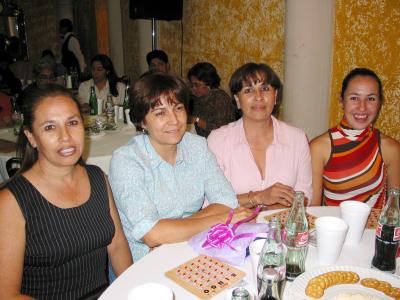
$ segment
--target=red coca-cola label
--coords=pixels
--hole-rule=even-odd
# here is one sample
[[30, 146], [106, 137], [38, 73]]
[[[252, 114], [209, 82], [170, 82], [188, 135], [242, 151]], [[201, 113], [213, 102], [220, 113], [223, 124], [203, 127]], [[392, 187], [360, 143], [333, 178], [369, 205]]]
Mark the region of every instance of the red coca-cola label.
[[382, 226], [382, 224], [378, 223], [376, 230], [376, 236], [380, 238], [381, 238]]
[[394, 230], [393, 242], [394, 241], [400, 241], [400, 227], [396, 227]]
[[296, 246], [299, 247], [306, 246], [308, 243], [308, 231], [304, 231], [306, 232], [301, 232], [297, 233], [296, 240]]

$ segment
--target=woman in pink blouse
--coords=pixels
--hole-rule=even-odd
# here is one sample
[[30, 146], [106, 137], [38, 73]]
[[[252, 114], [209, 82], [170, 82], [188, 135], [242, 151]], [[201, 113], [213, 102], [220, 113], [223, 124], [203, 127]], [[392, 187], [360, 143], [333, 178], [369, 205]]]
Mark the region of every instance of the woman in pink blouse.
[[289, 207], [292, 202], [294, 191], [303, 191], [307, 199], [310, 199], [312, 192], [312, 178], [310, 152], [307, 138], [304, 132], [277, 119], [273, 115], [280, 103], [282, 87], [281, 81], [274, 71], [266, 64], [247, 63], [236, 70], [231, 77], [229, 85], [232, 94], [238, 106], [242, 111], [242, 118], [238, 120], [211, 132], [208, 138], [208, 146], [216, 156], [219, 164], [225, 175], [232, 185], [242, 206], [251, 207], [258, 205], [264, 205], [270, 208]]

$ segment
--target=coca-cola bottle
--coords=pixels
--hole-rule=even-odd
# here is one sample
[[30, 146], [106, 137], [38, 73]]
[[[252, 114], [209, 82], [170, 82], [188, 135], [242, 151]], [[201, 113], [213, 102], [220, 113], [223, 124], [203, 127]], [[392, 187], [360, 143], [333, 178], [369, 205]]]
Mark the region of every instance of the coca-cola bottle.
[[308, 247], [308, 224], [305, 213], [304, 204], [304, 193], [295, 191], [292, 206], [283, 233], [283, 241], [287, 249], [286, 260], [286, 276], [287, 280], [292, 281], [305, 271], [305, 263]]
[[400, 221], [399, 202], [400, 188], [391, 188], [388, 193], [388, 199], [380, 215], [376, 231], [375, 248], [375, 253], [372, 262], [372, 267], [376, 268], [383, 271], [394, 273], [396, 269], [396, 255], [400, 239]]
[[269, 222], [269, 227], [268, 236], [261, 252], [257, 272], [257, 281], [258, 299], [273, 299], [280, 300], [283, 292], [285, 281], [286, 264], [285, 263], [285, 253], [283, 245], [281, 241], [281, 234], [280, 221], [275, 218]]

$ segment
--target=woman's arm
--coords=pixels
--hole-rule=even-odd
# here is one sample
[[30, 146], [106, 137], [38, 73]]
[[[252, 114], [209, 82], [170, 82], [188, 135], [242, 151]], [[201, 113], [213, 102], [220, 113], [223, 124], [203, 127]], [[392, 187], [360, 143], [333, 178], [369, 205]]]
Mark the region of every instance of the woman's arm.
[[325, 133], [311, 141], [310, 145], [311, 153], [312, 175], [312, 183], [313, 195], [311, 201], [311, 205], [316, 206], [320, 206], [322, 201], [323, 178], [322, 180], [324, 167], [328, 160], [330, 155], [330, 149], [331, 145], [330, 142], [329, 133]]
[[111, 243], [107, 246], [107, 251], [111, 261], [111, 264], [116, 275], [118, 276], [129, 267], [133, 263], [131, 254], [128, 243], [124, 234], [118, 212], [116, 208], [111, 190], [107, 178], [105, 178], [107, 185], [110, 213], [114, 223], [115, 229], [115, 234], [113, 238]]
[[400, 143], [393, 139], [381, 133], [381, 147], [383, 159], [385, 164], [387, 168], [387, 180], [388, 188], [395, 187], [400, 187]]
[[0, 300], [34, 299], [33, 298], [20, 294], [23, 271], [25, 247], [25, 220], [15, 198], [8, 189], [3, 189], [0, 193], [0, 292]]

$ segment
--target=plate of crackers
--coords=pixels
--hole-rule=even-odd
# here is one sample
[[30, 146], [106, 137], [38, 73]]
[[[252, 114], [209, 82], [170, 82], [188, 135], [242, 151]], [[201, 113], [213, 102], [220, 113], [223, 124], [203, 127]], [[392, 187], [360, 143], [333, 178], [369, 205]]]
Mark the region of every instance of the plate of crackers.
[[312, 300], [316, 299], [327, 300], [345, 300], [349, 299], [366, 300], [382, 300], [391, 299], [400, 300], [400, 278], [390, 274], [379, 271], [379, 270], [354, 266], [329, 266], [314, 269], [304, 273], [294, 280], [288, 289], [286, 294], [288, 299], [303, 299]]

